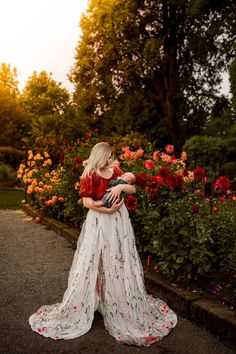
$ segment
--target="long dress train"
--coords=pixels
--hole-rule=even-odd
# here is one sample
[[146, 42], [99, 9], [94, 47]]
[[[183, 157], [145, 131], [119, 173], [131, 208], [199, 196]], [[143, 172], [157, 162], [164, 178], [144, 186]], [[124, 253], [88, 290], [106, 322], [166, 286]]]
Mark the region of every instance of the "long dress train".
[[[125, 343], [140, 346], [148, 346], [166, 336], [177, 323], [177, 318], [175, 314], [166, 303], [147, 294], [144, 283], [142, 265], [136, 248], [133, 230], [126, 207], [122, 205], [120, 209], [111, 215], [95, 211], [89, 210], [79, 237], [68, 279], [68, 287], [65, 292], [61, 303], [43, 306], [28, 319], [32, 329], [43, 336], [55, 339], [71, 339], [85, 334], [91, 327], [94, 316], [94, 311], [98, 309], [103, 316], [105, 327], [116, 340]], [[99, 297], [96, 288], [97, 277], [101, 288]]]

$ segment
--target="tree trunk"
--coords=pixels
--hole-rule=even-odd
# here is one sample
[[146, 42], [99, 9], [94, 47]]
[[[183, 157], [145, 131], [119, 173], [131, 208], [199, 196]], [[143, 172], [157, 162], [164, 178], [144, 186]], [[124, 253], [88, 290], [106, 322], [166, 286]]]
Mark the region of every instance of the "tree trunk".
[[167, 133], [169, 136], [170, 141], [173, 145], [178, 146], [179, 134], [179, 125], [176, 113], [175, 100], [178, 74], [177, 61], [177, 51], [176, 30], [177, 32], [176, 23], [176, 11], [174, 6], [169, 4], [167, 0], [163, 0], [163, 47], [166, 58], [168, 58], [159, 63], [160, 70], [156, 70], [151, 79], [151, 90], [148, 91], [154, 99], [158, 102], [162, 110], [166, 125]]

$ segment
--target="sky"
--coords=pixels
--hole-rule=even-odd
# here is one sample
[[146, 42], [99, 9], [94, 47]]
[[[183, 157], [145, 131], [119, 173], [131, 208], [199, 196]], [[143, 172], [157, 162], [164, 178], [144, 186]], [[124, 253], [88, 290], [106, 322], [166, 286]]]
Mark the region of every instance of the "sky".
[[26, 82], [35, 69], [39, 73], [44, 70], [48, 73], [52, 72], [52, 78], [58, 82], [62, 82], [62, 86], [72, 91], [74, 86], [68, 81], [67, 75], [74, 63], [75, 49], [77, 45], [81, 31], [79, 27], [79, 22], [82, 14], [87, 8], [88, 4], [88, 0], [0, 0], [0, 63], [11, 64], [11, 68], [16, 67], [18, 74], [19, 85], [20, 89], [24, 88]]
[[[87, 10], [88, 0], [0, 0], [0, 63], [11, 64], [11, 68], [16, 67], [18, 74], [19, 88], [23, 89], [27, 80], [35, 70], [39, 73], [44, 70], [48, 73], [52, 72], [52, 78], [63, 85], [68, 91], [73, 91], [73, 86], [68, 80], [67, 75], [74, 63], [75, 50], [81, 34], [79, 24], [82, 13]], [[224, 73], [223, 78], [224, 78], [221, 91], [224, 94], [228, 94], [229, 88], [228, 75]]]

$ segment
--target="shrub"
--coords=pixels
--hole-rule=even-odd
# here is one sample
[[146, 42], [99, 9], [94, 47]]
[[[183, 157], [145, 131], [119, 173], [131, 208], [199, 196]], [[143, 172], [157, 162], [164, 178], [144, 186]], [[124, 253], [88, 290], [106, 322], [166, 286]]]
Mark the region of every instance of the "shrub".
[[95, 143], [94, 139], [81, 139], [79, 143], [72, 146], [67, 142], [61, 149], [60, 165], [54, 166], [50, 157], [46, 151], [39, 153], [28, 150], [28, 158], [26, 164], [20, 164], [17, 174], [19, 180], [25, 188], [26, 201], [32, 205], [36, 205], [45, 213], [74, 227], [79, 227], [84, 218], [86, 211], [83, 207], [78, 194], [80, 176], [83, 170], [82, 162], [88, 158], [91, 148]]
[[8, 181], [15, 182], [16, 180], [16, 172], [12, 166], [8, 164], [2, 163], [0, 161], [0, 180], [1, 182]]
[[219, 166], [225, 162], [226, 162], [226, 158], [227, 144], [225, 140], [221, 138], [217, 137], [201, 136], [194, 136], [186, 141], [182, 149], [188, 152], [188, 160], [191, 169], [198, 165], [205, 166], [208, 176], [212, 180], [219, 175]]
[[[235, 221], [236, 213], [235, 202], [228, 200], [227, 205], [217, 200], [217, 198], [212, 199], [210, 205], [209, 200], [200, 198], [190, 194], [182, 198], [177, 197], [170, 199], [165, 203], [166, 211], [166, 216], [162, 217], [159, 221], [152, 224], [145, 219], [142, 222], [148, 226], [150, 235], [152, 235], [150, 245], [148, 249], [155, 254], [163, 272], [173, 279], [184, 280], [196, 279], [198, 276], [218, 272], [232, 275], [236, 271], [235, 254], [235, 240], [232, 236], [236, 234], [236, 225]], [[215, 207], [212, 213], [212, 203]]]
[[236, 208], [235, 200], [236, 196], [232, 195], [230, 189], [230, 179], [220, 176], [215, 183], [210, 183], [209, 194], [211, 196], [206, 195], [206, 185], [207, 179], [203, 168], [197, 167], [192, 171], [186, 169], [184, 161], [187, 157], [186, 153], [182, 153], [179, 160], [173, 155], [173, 146], [166, 146], [166, 152], [155, 151], [152, 155], [144, 154], [138, 157], [135, 152], [125, 148], [121, 158], [124, 162], [124, 166], [127, 170], [131, 169], [136, 172], [136, 179], [138, 202], [137, 208], [130, 213], [135, 232], [139, 250], [152, 253], [161, 267], [161, 271], [173, 279], [188, 281], [200, 276], [217, 272], [233, 274], [236, 270], [235, 258]]
[[236, 162], [227, 162], [220, 166], [220, 167], [219, 171], [220, 175], [224, 175], [232, 179], [236, 174]]
[[7, 164], [11, 165], [15, 169], [17, 168], [24, 157], [25, 153], [22, 151], [17, 149], [10, 146], [1, 146], [0, 149], [0, 161]]

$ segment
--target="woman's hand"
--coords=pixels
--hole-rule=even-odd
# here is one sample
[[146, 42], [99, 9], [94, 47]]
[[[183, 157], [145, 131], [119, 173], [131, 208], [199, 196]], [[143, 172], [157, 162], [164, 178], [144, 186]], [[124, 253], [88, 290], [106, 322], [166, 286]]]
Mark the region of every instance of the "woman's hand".
[[122, 201], [118, 201], [112, 204], [113, 205], [109, 208], [107, 208], [107, 212], [110, 214], [115, 212], [115, 211], [119, 210], [122, 205], [123, 205], [124, 201], [124, 199], [120, 200]]
[[93, 210], [97, 210], [96, 211], [108, 214], [111, 214], [115, 212], [120, 209], [124, 202], [123, 197], [121, 201], [118, 201], [112, 204], [113, 205], [109, 208], [105, 207], [98, 207], [95, 209]]
[[112, 204], [120, 200], [120, 195], [123, 189], [123, 186], [125, 185], [119, 184], [119, 185], [112, 187], [106, 190], [109, 191], [109, 196], [107, 197], [107, 201], [112, 203]]
[[116, 202], [120, 200], [120, 195], [122, 191], [128, 194], [134, 194], [136, 191], [136, 189], [134, 185], [126, 184], [119, 184], [119, 185], [112, 187], [106, 190], [109, 191], [109, 195], [107, 199], [107, 201], [111, 202], [112, 203]]
[[122, 206], [124, 202], [123, 199], [121, 201], [117, 201], [110, 207], [112, 208], [102, 207], [104, 206], [98, 207], [94, 206], [94, 202], [92, 198], [83, 197], [82, 200], [83, 200], [83, 204], [86, 208], [94, 210], [100, 212], [108, 214], [114, 213], [116, 211]]

